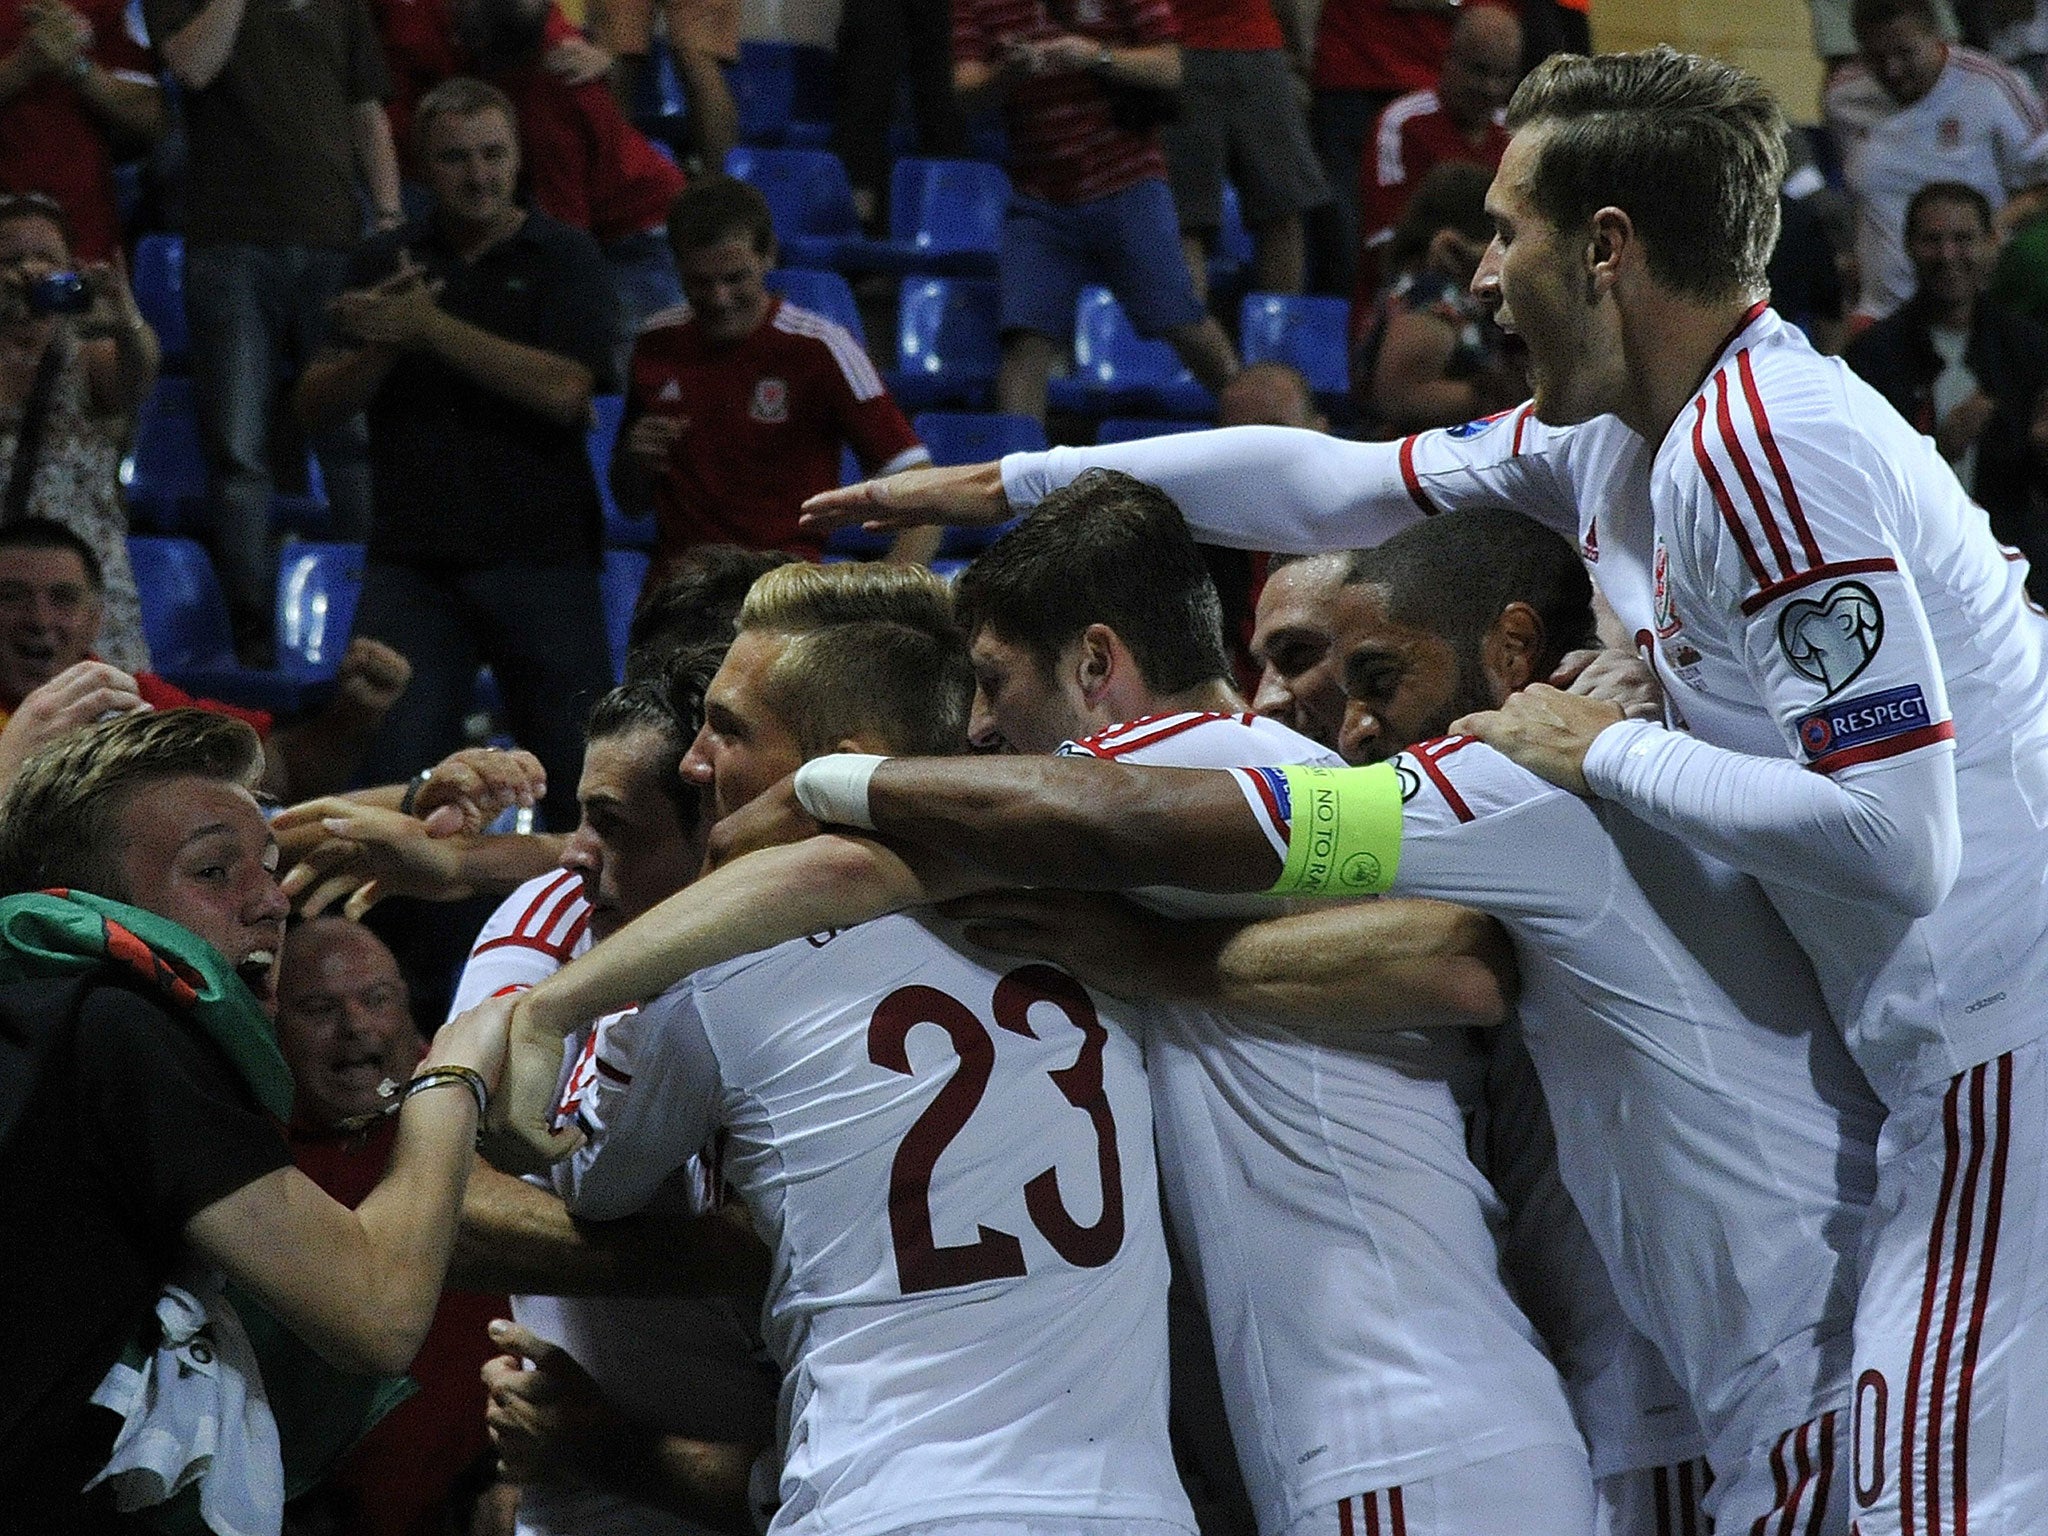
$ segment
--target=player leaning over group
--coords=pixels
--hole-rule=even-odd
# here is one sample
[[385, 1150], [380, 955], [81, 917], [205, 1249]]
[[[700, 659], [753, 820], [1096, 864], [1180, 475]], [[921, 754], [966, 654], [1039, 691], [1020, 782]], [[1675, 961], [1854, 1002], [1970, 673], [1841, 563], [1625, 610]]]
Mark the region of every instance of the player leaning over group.
[[[1781, 116], [1762, 84], [1731, 67], [1662, 50], [1594, 59], [1554, 58], [1529, 77], [1510, 108], [1517, 131], [1488, 200], [1499, 230], [1475, 282], [1529, 346], [1535, 401], [1501, 419], [1390, 445], [1345, 445], [1268, 428], [1088, 454], [1168, 488], [1202, 538], [1235, 521], [1238, 541], [1296, 549], [1369, 543], [1418, 512], [1510, 503], [1576, 533], [1610, 601], [1666, 684], [1671, 728], [1617, 718], [1613, 708], [1537, 688], [1469, 725], [1558, 784], [1614, 802], [1758, 877], [1816, 966], [1837, 1024], [1890, 1111], [1858, 1312], [1855, 1488], [1863, 1536], [1985, 1528], [2048, 1530], [2048, 1435], [2026, 1411], [2027, 1384], [2048, 1373], [2048, 1203], [2041, 1190], [2048, 1125], [2048, 630], [2023, 599], [2024, 567], [2000, 548], [1938, 454], [1870, 390], [1765, 307], [1764, 265], [1775, 235]], [[919, 481], [895, 514], [862, 491], [854, 515], [922, 517], [913, 492], [934, 503], [1021, 501], [1078, 464], [1056, 456]]]
[[[1217, 1343], [1217, 1364], [1241, 1468], [1264, 1536], [1330, 1536], [1397, 1520], [1413, 1536], [1489, 1529], [1512, 1518], [1556, 1536], [1594, 1530], [1591, 1471], [1557, 1374], [1501, 1280], [1501, 1204], [1466, 1150], [1467, 1117], [1477, 1114], [1486, 1057], [1467, 1025], [1496, 1023], [1504, 1004], [1484, 985], [1485, 1010], [1459, 1006], [1464, 971], [1487, 972], [1460, 948], [1483, 943], [1484, 919], [1431, 903], [1376, 902], [1355, 910], [1362, 945], [1383, 956], [1357, 1003], [1385, 1032], [1350, 1050], [1192, 1005], [1147, 1007], [1147, 1060], [1166, 1203]], [[1025, 753], [1084, 752], [1125, 762], [1207, 766], [1342, 762], [1288, 727], [1250, 715], [1230, 679], [1216, 588], [1169, 499], [1126, 476], [1099, 473], [1055, 494], [960, 577], [955, 600], [975, 665], [974, 742]], [[1166, 892], [1167, 910], [1185, 912], [1183, 893]], [[1451, 1027], [1393, 1032], [1400, 1021]]]

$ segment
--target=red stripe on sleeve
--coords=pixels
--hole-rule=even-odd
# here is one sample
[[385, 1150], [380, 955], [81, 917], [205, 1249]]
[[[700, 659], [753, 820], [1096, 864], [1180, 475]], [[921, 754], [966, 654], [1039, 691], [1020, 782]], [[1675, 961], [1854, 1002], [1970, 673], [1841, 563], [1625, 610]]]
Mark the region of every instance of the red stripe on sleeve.
[[1874, 557], [1868, 559], [1814, 567], [1788, 580], [1763, 587], [1742, 601], [1739, 611], [1749, 617], [1787, 594], [1822, 581], [1853, 575], [1897, 571], [1897, 562], [1887, 557]]
[[513, 934], [519, 934], [525, 931], [542, 907], [558, 894], [565, 880], [580, 880], [571, 872], [565, 870], [539, 892], [513, 927]]
[[1434, 504], [1423, 488], [1414, 467], [1413, 460], [1417, 436], [1411, 435], [1401, 440], [1398, 455], [1398, 461], [1405, 487], [1411, 498], [1425, 516], [1436, 516], [1441, 509]]
[[1709, 455], [1705, 440], [1706, 403], [1703, 395], [1694, 399], [1696, 415], [1692, 436], [1695, 458], [1710, 488], [1724, 520], [1737, 542], [1745, 562], [1761, 586], [1770, 586], [1771, 579], [1764, 567], [1720, 476]]
[[1787, 466], [1776, 443], [1752, 368], [1749, 351], [1745, 350], [1737, 354], [1737, 369], [1756, 430], [1767, 460], [1771, 467], [1781, 496], [1808, 563], [1821, 564], [1823, 557], [1805, 515]]
[[1521, 455], [1527, 424], [1533, 413], [1533, 402], [1524, 404], [1517, 416], [1511, 448], [1514, 455]]
[[1733, 423], [1730, 407], [1726, 368], [1716, 371], [1713, 380], [1716, 420], [1724, 447], [1768, 540], [1781, 572], [1785, 578], [1795, 574], [1796, 568], [1785, 540], [1778, 526], [1775, 512], [1753, 470]]
[[1474, 814], [1439, 765], [1437, 757], [1427, 754], [1415, 753], [1416, 761], [1435, 786], [1460, 823], [1476, 820]]
[[1817, 771], [1832, 774], [1853, 766], [1883, 760], [1954, 738], [1953, 721], [1944, 721], [1883, 740], [1823, 755], [1807, 766]]

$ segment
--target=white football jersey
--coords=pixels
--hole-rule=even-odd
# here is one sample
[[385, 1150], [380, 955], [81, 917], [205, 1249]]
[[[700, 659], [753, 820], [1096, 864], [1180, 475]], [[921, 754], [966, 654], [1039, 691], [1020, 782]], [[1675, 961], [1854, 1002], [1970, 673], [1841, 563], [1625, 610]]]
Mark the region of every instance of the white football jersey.
[[[1732, 1483], [1738, 1467], [1793, 1426], [1847, 1404], [1858, 1243], [1874, 1185], [1876, 1134], [1883, 1114], [1831, 1030], [1813, 973], [1754, 883], [1610, 806], [1562, 792], [1468, 737], [1422, 744], [1392, 760], [1406, 796], [1395, 892], [1452, 900], [1495, 914], [1515, 937], [1524, 988], [1520, 1007], [1525, 1039], [1553, 1113], [1561, 1174], [1605, 1260], [1632, 1321], [1665, 1352], [1709, 1437], [1709, 1458]], [[1238, 770], [1247, 801], [1284, 850], [1285, 783], [1269, 770]]]
[[[753, 1327], [723, 1299], [680, 1297], [564, 1297], [519, 1295], [510, 1298], [514, 1319], [565, 1350], [594, 1378], [609, 1400], [633, 1418], [678, 1433], [716, 1440], [763, 1439], [771, 1432], [776, 1380], [760, 1354]], [[455, 990], [450, 1016], [489, 998], [532, 988], [592, 944], [581, 877], [563, 869], [529, 880], [503, 901], [479, 933]], [[575, 1480], [547, 1480], [522, 1490], [518, 1526], [520, 1536], [706, 1536], [710, 1528], [652, 1506]], [[603, 1026], [575, 1033], [565, 1043], [565, 1080], [558, 1121], [573, 1120], [589, 1081], [600, 1069]], [[663, 1202], [684, 1211], [707, 1211], [719, 1202], [718, 1174], [704, 1160], [693, 1157], [662, 1192]]]
[[1706, 1441], [1686, 1395], [1659, 1350], [1630, 1322], [1597, 1246], [1562, 1181], [1552, 1117], [1516, 1017], [1492, 1031], [1483, 1105], [1473, 1124], [1474, 1157], [1506, 1206], [1501, 1265], [1510, 1289], [1550, 1352], [1587, 1445], [1595, 1479], [1655, 1469], [1657, 1474], [1705, 1456]]
[[2012, 193], [2048, 179], [2048, 116], [2034, 87], [2021, 73], [1974, 49], [1954, 47], [1929, 93], [1902, 108], [1858, 60], [1843, 66], [1826, 93], [1825, 112], [1857, 210], [1856, 249], [1863, 287], [1856, 312], [1875, 319], [1889, 314], [1914, 293], [1917, 278], [1904, 244], [1904, 214], [1913, 195], [1928, 182], [1957, 182], [1973, 187], [1999, 210]]
[[590, 908], [579, 874], [562, 868], [528, 880], [511, 893], [484, 924], [470, 950], [449, 1009], [450, 1018], [487, 999], [532, 988], [592, 945], [587, 925]]
[[701, 973], [610, 1029], [607, 1061], [581, 1111], [593, 1138], [564, 1165], [573, 1210], [601, 1219], [635, 1211], [716, 1127], [725, 1130], [724, 1171], [776, 1253], [764, 1333], [784, 1370], [782, 1503], [771, 1530], [856, 1536], [947, 1519], [1103, 1518], [1194, 1525], [1168, 1449], [1166, 1425], [1166, 1261], [1141, 1043], [1066, 973], [1037, 963], [996, 970], [903, 915], [781, 946]]
[[[1340, 1049], [1189, 1005], [1149, 1005], [1148, 1057], [1162, 1181], [1184, 1258], [1208, 1312], [1234, 1441], [1263, 1536], [1276, 1536], [1310, 1511], [1369, 1490], [1425, 1480], [1536, 1445], [1583, 1446], [1556, 1371], [1501, 1279], [1501, 1202], [1467, 1151], [1467, 1119], [1481, 1099], [1486, 1053], [1467, 1030], [1392, 1032], [1357, 1050]], [[1136, 764], [1194, 767], [1303, 763], [1342, 767], [1341, 758], [1289, 728], [1254, 714], [1181, 713], [1131, 721], [1061, 750]]]
[[[1610, 415], [1575, 427], [1545, 428], [1526, 405], [1494, 418], [1386, 444], [1347, 443], [1287, 428], [1245, 428], [1004, 459], [1004, 482], [1023, 505], [1092, 464], [1128, 470], [1173, 494], [1199, 539], [1304, 552], [1373, 544], [1421, 515], [1470, 506], [1510, 507], [1577, 537], [1606, 597], [1660, 674], [1672, 724], [1714, 745], [1847, 778], [1916, 752], [1953, 752], [1962, 864], [1952, 890], [1929, 917], [1910, 921], [1844, 889], [1837, 896], [1759, 867], [1764, 847], [1723, 849], [1758, 874], [1818, 971], [1830, 1008], [1873, 1087], [1890, 1103], [2048, 1032], [2048, 695], [2048, 624], [2025, 597], [2023, 562], [1999, 545], [1934, 448], [1840, 362], [1816, 354], [1798, 330], [1759, 305], [1731, 339], [1698, 396], [1655, 449]], [[1710, 840], [1717, 829], [1701, 818], [1678, 833]], [[1892, 808], [1898, 819], [1924, 815], [1916, 802]], [[1800, 843], [1792, 863], [1824, 850]]]

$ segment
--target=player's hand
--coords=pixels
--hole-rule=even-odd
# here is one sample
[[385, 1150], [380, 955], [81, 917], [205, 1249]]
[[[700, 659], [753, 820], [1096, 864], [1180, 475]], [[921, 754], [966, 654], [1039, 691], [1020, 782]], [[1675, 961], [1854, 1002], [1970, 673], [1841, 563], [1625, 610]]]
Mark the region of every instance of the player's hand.
[[523, 996], [513, 999], [504, 1072], [479, 1138], [479, 1149], [488, 1161], [503, 1171], [516, 1174], [539, 1172], [574, 1152], [585, 1139], [576, 1129], [552, 1130], [563, 1059], [563, 1035], [537, 1023]]
[[1005, 523], [1014, 515], [1003, 489], [999, 462], [992, 461], [978, 465], [911, 469], [880, 479], [831, 490], [809, 498], [803, 505], [802, 525], [815, 532], [857, 524], [872, 532], [886, 532], [931, 524], [984, 527]]
[[1640, 656], [1628, 652], [1600, 649], [1586, 649], [1568, 653], [1548, 680], [1550, 685], [1580, 696], [1602, 700], [1619, 706], [1627, 718], [1662, 720], [1664, 706], [1663, 693], [1653, 670]]
[[366, 636], [356, 636], [351, 639], [336, 671], [337, 695], [333, 706], [368, 723], [380, 723], [407, 688], [413, 671], [408, 659], [393, 648]]
[[1500, 709], [1467, 715], [1451, 724], [1451, 733], [1476, 737], [1548, 781], [1583, 797], [1592, 794], [1583, 771], [1584, 759], [1596, 735], [1624, 717], [1620, 707], [1606, 701], [1584, 697], [1543, 684], [1534, 684], [1510, 696]]
[[1191, 930], [1201, 930], [1202, 924], [1168, 921], [1115, 896], [1101, 893], [1049, 890], [998, 890], [948, 901], [939, 910], [959, 923], [969, 942], [1001, 954], [1046, 960], [1065, 969], [1091, 989], [1132, 1000], [1186, 995], [1186, 983], [1214, 965], [1214, 944], [1204, 952], [1187, 942]]
[[566, 39], [547, 50], [543, 57], [544, 68], [565, 85], [574, 88], [603, 79], [614, 65], [614, 57], [609, 51], [585, 38], [573, 37]]
[[591, 1376], [566, 1352], [517, 1323], [498, 1319], [489, 1325], [490, 1338], [504, 1353], [484, 1364], [481, 1375], [487, 1392], [486, 1423], [503, 1478], [518, 1485], [567, 1476], [593, 1459], [592, 1452], [626, 1427], [625, 1418], [607, 1402]]
[[759, 849], [801, 841], [817, 834], [822, 829], [796, 798], [792, 775], [715, 824], [708, 838], [706, 869], [715, 869], [732, 860]]
[[[471, 893], [464, 882], [460, 845], [432, 835], [424, 824], [413, 816], [340, 798], [324, 798], [286, 808], [270, 823], [284, 853], [288, 848], [294, 857], [279, 885], [304, 919], [314, 917], [340, 901], [342, 916], [357, 920], [385, 896], [404, 895], [433, 900], [458, 899]], [[321, 835], [308, 846], [305, 839], [316, 829]]]
[[627, 433], [624, 446], [627, 453], [649, 470], [657, 470], [666, 465], [684, 430], [684, 423], [680, 418], [650, 413], [639, 417]]
[[512, 997], [491, 997], [453, 1017], [436, 1032], [420, 1064], [420, 1071], [451, 1064], [467, 1067], [482, 1075], [488, 1091], [495, 1096], [502, 1091], [514, 1001]]
[[547, 790], [545, 771], [536, 756], [522, 749], [465, 748], [450, 755], [432, 768], [414, 799], [414, 812], [434, 837], [480, 832], [508, 808], [533, 809], [539, 805]]
[[134, 677], [102, 661], [84, 660], [73, 664], [26, 695], [0, 732], [0, 789], [11, 783], [22, 762], [38, 748], [109, 715], [125, 714], [151, 708], [140, 696]]

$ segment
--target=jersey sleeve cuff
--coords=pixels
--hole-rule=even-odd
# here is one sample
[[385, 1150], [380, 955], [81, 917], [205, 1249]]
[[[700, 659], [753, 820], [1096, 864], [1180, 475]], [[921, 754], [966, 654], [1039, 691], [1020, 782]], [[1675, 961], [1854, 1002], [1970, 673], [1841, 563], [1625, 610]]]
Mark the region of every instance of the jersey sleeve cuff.
[[1626, 799], [1625, 782], [1632, 767], [1639, 767], [1656, 753], [1662, 739], [1670, 734], [1666, 728], [1649, 721], [1623, 720], [1610, 725], [1596, 735], [1584, 759], [1582, 770], [1590, 789], [1600, 798]]

